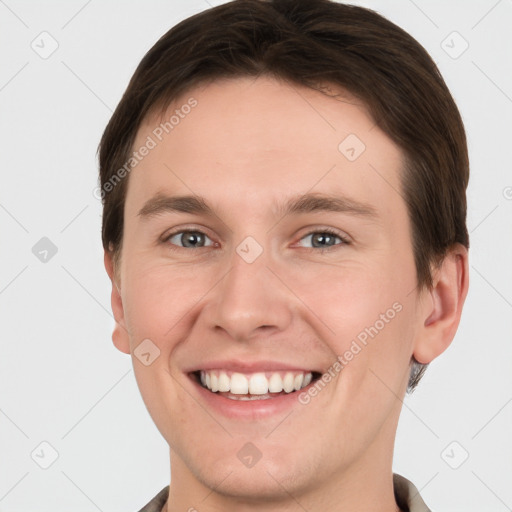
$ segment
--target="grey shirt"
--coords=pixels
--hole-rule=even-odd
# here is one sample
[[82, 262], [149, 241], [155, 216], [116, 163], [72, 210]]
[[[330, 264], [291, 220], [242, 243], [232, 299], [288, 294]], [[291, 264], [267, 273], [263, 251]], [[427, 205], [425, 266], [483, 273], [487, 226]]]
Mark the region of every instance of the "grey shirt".
[[[416, 487], [407, 479], [396, 473], [393, 476], [395, 500], [403, 512], [431, 512], [421, 497]], [[168, 499], [169, 489], [169, 485], [164, 488], [147, 504], [138, 512], [161, 512]]]

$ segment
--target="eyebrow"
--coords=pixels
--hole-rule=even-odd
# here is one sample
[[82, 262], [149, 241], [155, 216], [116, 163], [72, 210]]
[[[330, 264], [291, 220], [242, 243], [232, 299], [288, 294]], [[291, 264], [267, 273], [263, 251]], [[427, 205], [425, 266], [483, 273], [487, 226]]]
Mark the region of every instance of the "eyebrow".
[[[371, 205], [345, 197], [316, 193], [309, 193], [292, 197], [285, 202], [277, 205], [277, 215], [282, 217], [293, 214], [304, 214], [322, 212], [344, 213], [374, 219], [378, 217], [377, 210]], [[158, 193], [145, 203], [138, 213], [142, 218], [146, 218], [172, 212], [177, 212], [208, 216], [217, 216], [212, 208], [204, 198], [192, 195], [170, 196]]]

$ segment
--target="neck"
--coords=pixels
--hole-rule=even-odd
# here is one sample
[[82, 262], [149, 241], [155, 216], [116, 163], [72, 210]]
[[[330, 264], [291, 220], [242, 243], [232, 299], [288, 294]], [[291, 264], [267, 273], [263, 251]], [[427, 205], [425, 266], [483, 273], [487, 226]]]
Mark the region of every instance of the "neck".
[[162, 512], [194, 511], [207, 512], [217, 512], [221, 510], [228, 512], [292, 512], [306, 510], [310, 512], [324, 512], [329, 509], [338, 512], [401, 512], [395, 501], [393, 484], [392, 459], [396, 425], [385, 425], [375, 440], [359, 458], [350, 465], [330, 474], [328, 478], [311, 479], [311, 485], [296, 489], [288, 488], [271, 476], [272, 470], [261, 465], [260, 469], [267, 479], [267, 489], [274, 489], [273, 493], [266, 492], [264, 496], [256, 489], [242, 493], [230, 486], [231, 473], [224, 475], [215, 475], [215, 484], [208, 483], [199, 475], [193, 474], [181, 458], [171, 450], [171, 479], [168, 502]]

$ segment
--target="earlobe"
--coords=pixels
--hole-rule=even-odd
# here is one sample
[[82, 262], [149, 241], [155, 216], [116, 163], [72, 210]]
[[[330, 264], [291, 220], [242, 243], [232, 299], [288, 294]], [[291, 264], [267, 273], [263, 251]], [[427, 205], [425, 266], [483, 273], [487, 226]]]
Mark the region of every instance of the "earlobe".
[[436, 272], [432, 290], [423, 292], [428, 295], [422, 314], [424, 319], [416, 340], [413, 355], [418, 362], [424, 364], [429, 363], [447, 349], [453, 340], [459, 324], [462, 310], [469, 286], [468, 257], [467, 248], [457, 243], [448, 253]]
[[112, 284], [111, 299], [111, 306], [114, 317], [115, 323], [112, 335], [112, 340], [117, 349], [126, 354], [130, 354], [130, 346], [128, 332], [126, 328], [124, 316], [124, 309], [122, 301], [121, 292], [118, 282], [114, 266], [112, 253], [105, 251], [104, 256], [104, 260], [105, 268]]
[[126, 354], [131, 354], [128, 334], [126, 328], [116, 321], [113, 329], [112, 336], [112, 340], [115, 347], [122, 352]]

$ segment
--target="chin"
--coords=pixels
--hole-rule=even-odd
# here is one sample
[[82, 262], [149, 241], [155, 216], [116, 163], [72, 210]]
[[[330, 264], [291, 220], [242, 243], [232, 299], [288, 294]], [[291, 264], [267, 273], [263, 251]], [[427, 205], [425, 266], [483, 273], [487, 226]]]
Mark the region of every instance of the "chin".
[[[295, 495], [315, 484], [311, 480], [312, 466], [275, 453], [270, 457], [262, 457], [251, 467], [247, 467], [238, 459], [236, 454], [231, 457], [219, 457], [209, 461], [203, 459], [196, 471], [193, 471], [197, 480], [210, 489], [223, 496], [235, 497], [246, 503], [259, 502], [277, 502], [289, 499], [291, 493]], [[301, 472], [300, 467], [304, 467], [307, 471]]]
[[220, 495], [228, 497], [235, 497], [247, 503], [264, 501], [275, 502], [289, 498], [289, 494], [284, 490], [289, 488], [280, 484], [284, 478], [284, 474], [275, 474], [271, 472], [267, 473], [263, 465], [259, 468], [228, 470], [224, 467], [223, 480], [219, 476], [215, 477], [215, 472], [208, 472], [198, 476], [202, 483]]

